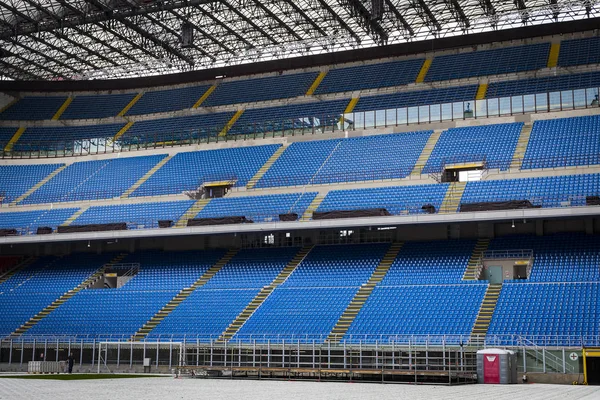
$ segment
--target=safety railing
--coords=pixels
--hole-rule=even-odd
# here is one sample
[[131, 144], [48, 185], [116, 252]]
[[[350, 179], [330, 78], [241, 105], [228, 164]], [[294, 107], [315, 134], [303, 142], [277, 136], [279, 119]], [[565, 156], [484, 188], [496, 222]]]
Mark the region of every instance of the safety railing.
[[458, 120], [507, 116], [518, 114], [541, 113], [598, 107], [598, 96], [599, 88], [589, 88], [475, 100], [471, 100], [431, 105], [423, 105], [329, 115], [316, 115], [243, 124], [236, 124], [222, 136], [223, 126], [198, 127], [193, 129], [152, 132], [131, 136], [126, 133], [121, 139], [105, 138], [95, 138], [72, 140], [29, 140], [16, 143], [11, 151], [1, 153], [3, 158], [37, 158], [79, 156], [164, 148], [175, 146], [198, 145], [227, 141], [249, 140], [304, 135], [315, 135], [336, 132], [383, 128], [444, 122]]

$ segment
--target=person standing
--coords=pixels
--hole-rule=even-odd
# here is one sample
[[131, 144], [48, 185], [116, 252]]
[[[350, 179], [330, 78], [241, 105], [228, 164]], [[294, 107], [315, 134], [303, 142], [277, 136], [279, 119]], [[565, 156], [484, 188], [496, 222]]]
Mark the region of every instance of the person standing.
[[68, 357], [68, 373], [71, 374], [72, 374], [73, 364], [74, 366], [74, 360], [73, 355], [71, 352]]

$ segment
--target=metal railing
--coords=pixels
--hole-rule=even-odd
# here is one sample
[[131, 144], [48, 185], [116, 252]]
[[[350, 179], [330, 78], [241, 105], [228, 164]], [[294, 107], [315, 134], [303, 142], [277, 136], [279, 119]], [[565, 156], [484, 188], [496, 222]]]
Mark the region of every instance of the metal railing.
[[17, 142], [11, 151], [2, 153], [2, 158], [37, 158], [79, 156], [163, 148], [177, 146], [199, 145], [227, 141], [249, 140], [304, 135], [315, 135], [335, 132], [372, 129], [480, 118], [485, 118], [533, 113], [541, 113], [598, 107], [597, 97], [600, 88], [589, 88], [477, 100], [473, 99], [464, 101], [431, 105], [424, 105], [328, 115], [318, 115], [234, 125], [225, 136], [220, 136], [224, 126], [203, 127], [165, 132], [152, 132], [130, 136], [126, 134], [115, 142], [112, 138], [93, 138], [69, 141], [37, 141], [29, 140], [25, 143]]

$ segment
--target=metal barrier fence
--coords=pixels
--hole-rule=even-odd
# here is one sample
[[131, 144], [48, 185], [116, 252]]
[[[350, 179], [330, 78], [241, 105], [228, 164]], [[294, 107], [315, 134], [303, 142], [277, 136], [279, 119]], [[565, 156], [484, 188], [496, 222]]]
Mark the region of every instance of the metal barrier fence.
[[175, 146], [198, 145], [227, 141], [250, 140], [302, 135], [314, 135], [327, 133], [451, 121], [478, 118], [486, 118], [519, 114], [540, 113], [599, 107], [598, 100], [599, 87], [503, 97], [430, 105], [424, 105], [329, 115], [315, 115], [285, 119], [259, 122], [242, 125], [236, 124], [222, 137], [223, 126], [201, 127], [186, 130], [165, 132], [150, 132], [132, 137], [125, 135], [122, 139], [115, 141], [111, 138], [94, 138], [71, 141], [37, 141], [29, 140], [25, 143], [17, 142], [11, 152], [2, 151], [2, 158], [36, 158], [78, 156], [162, 148]]

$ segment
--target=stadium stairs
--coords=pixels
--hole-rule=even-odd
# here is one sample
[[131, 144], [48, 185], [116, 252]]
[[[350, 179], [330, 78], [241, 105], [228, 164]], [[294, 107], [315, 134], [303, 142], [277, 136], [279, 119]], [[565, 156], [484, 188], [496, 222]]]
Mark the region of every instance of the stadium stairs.
[[411, 173], [411, 177], [415, 178], [421, 176], [422, 171], [426, 164], [435, 146], [441, 135], [442, 131], [434, 131], [429, 138], [424, 147]]
[[225, 255], [210, 268], [197, 280], [189, 287], [183, 289], [161, 309], [148, 321], [131, 337], [131, 341], [141, 341], [163, 320], [198, 288], [204, 285], [230, 261], [234, 257], [238, 250], [236, 249], [230, 249]]
[[211, 199], [200, 199], [193, 204], [183, 215], [176, 223], [175, 226], [177, 228], [182, 228], [187, 226], [188, 220], [193, 218], [209, 203]]
[[192, 107], [194, 109], [196, 109], [201, 106], [201, 105], [212, 93], [216, 88], [218, 86], [215, 84], [211, 85], [206, 91], [200, 98]]
[[144, 92], [140, 92], [119, 112], [117, 116], [122, 117], [130, 110], [133, 105], [138, 102], [141, 97], [143, 96]]
[[226, 329], [218, 340], [220, 342], [225, 342], [230, 340], [253, 314], [264, 302], [275, 289], [283, 283], [293, 272], [296, 268], [305, 258], [310, 252], [313, 246], [304, 246], [282, 270], [272, 282], [261, 290], [256, 296]]
[[286, 146], [282, 146], [276, 150], [273, 154], [257, 172], [248, 182], [246, 186], [247, 189], [253, 189], [257, 183], [265, 174], [275, 162], [283, 153], [287, 147]]
[[378, 283], [382, 281], [403, 246], [402, 242], [392, 244], [366, 283], [362, 285], [327, 337], [326, 341], [332, 343], [339, 343], [341, 338], [345, 335], [358, 314]]
[[6, 145], [4, 149], [5, 152], [11, 152], [15, 144], [23, 134], [25, 132], [26, 128], [25, 127], [21, 127], [17, 129], [17, 130]]
[[480, 277], [476, 275], [479, 273], [479, 267], [483, 258], [483, 255], [488, 248], [490, 243], [490, 239], [480, 238], [477, 242], [474, 248], [470, 258], [467, 264], [462, 280], [478, 280]]
[[10, 205], [15, 205], [22, 201], [32, 194], [41, 187], [45, 184], [51, 179], [65, 169], [68, 165], [64, 165], [59, 167], [35, 185], [28, 190], [23, 194], [13, 201]]
[[219, 134], [219, 136], [226, 136], [229, 131], [237, 121], [242, 115], [243, 114], [245, 110], [244, 109], [240, 109], [235, 113], [222, 129]]
[[117, 141], [120, 137], [126, 133], [133, 125], [135, 123], [132, 121], [130, 121], [117, 132], [113, 138], [113, 142]]
[[481, 100], [485, 99], [488, 87], [488, 83], [480, 83], [476, 95], [476, 100]]
[[433, 59], [431, 58], [427, 58], [429, 59], [425, 59], [417, 77], [415, 83], [423, 83], [425, 79], [426, 75], [428, 71], [431, 66]]
[[490, 284], [487, 289], [474, 324], [471, 334], [470, 342], [472, 346], [476, 344], [481, 345], [485, 342], [485, 337], [489, 328], [494, 311], [499, 298], [502, 286], [501, 284]]
[[175, 155], [169, 155], [163, 159], [152, 168], [133, 185], [125, 192], [120, 196], [121, 199], [125, 199], [127, 198], [144, 183], [156, 172], [170, 160]]
[[62, 226], [69, 226], [80, 216], [92, 206], [88, 205], [85, 205], [80, 208], [63, 223]]
[[327, 74], [328, 71], [321, 71], [309, 88], [306, 93], [306, 96], [310, 96], [314, 94], [316, 90]]
[[73, 97], [69, 96], [64, 102], [51, 119], [54, 120], [59, 120], [61, 115], [64, 113], [73, 100]]
[[459, 207], [462, 196], [466, 187], [467, 182], [454, 182], [449, 186], [441, 205], [439, 212], [444, 214], [455, 213], [457, 212]]
[[557, 66], [559, 57], [560, 49], [560, 42], [556, 43], [551, 43], [551, 48], [549, 54], [547, 65], [548, 68], [554, 68]]
[[[76, 287], [70, 290], [39, 312], [11, 334], [11, 337], [17, 337], [22, 335], [31, 328], [61, 305], [74, 296], [82, 290], [87, 288], [101, 277], [104, 272], [105, 267], [104, 265]], [[127, 254], [122, 253], [115, 257], [109, 264], [115, 264], [120, 262]], [[60, 262], [59, 258], [53, 263]]]
[[515, 150], [510, 166], [511, 170], [515, 169], [518, 170], [521, 168], [526, 151], [530, 138], [531, 133], [533, 126], [532, 124], [525, 124], [522, 129]]
[[28, 266], [32, 263], [37, 260], [37, 257], [29, 257], [8, 270], [2, 275], [0, 277], [0, 285], [7, 281], [9, 279], [16, 273]]
[[327, 194], [318, 194], [307, 208], [303, 214], [300, 219], [300, 221], [307, 221], [311, 220], [314, 213], [318, 208], [323, 201], [326, 195]]

